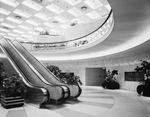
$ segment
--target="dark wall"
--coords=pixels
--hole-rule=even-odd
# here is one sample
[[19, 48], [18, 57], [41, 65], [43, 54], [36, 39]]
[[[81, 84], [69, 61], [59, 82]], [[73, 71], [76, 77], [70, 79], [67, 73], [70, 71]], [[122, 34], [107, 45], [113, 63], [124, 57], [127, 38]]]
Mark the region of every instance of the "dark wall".
[[7, 58], [0, 58], [0, 63], [1, 61], [4, 65], [5, 70], [9, 73], [10, 77], [11, 76], [15, 73], [17, 72], [15, 70]]

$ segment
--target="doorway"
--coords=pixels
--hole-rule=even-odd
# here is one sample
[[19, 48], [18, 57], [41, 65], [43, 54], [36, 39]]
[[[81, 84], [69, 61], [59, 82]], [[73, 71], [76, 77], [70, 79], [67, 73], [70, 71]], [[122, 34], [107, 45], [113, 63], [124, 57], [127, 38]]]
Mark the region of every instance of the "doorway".
[[85, 85], [88, 86], [102, 86], [102, 84], [105, 78], [105, 74], [106, 68], [86, 68], [85, 72], [86, 70], [86, 76]]

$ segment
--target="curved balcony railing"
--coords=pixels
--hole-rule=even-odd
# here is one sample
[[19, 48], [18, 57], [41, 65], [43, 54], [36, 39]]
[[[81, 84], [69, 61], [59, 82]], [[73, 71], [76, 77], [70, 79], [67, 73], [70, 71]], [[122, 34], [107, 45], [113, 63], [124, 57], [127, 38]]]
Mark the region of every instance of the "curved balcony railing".
[[111, 10], [108, 16], [102, 25], [98, 28], [92, 32], [86, 35], [79, 38], [74, 39], [66, 41], [59, 42], [47, 43], [37, 43], [21, 42], [25, 44], [30, 44], [31, 46], [31, 48], [27, 48], [32, 51], [33, 49], [33, 51], [40, 50], [54, 50], [67, 49], [85, 46], [94, 42], [100, 39], [107, 33], [112, 26], [113, 22], [114, 22], [113, 18], [113, 14], [112, 10]]

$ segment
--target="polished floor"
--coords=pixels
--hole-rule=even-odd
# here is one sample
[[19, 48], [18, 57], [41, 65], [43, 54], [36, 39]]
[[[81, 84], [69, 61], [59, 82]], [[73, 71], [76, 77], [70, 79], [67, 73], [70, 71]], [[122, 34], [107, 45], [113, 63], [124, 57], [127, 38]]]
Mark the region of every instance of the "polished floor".
[[38, 106], [31, 104], [26, 104], [22, 107], [18, 108], [6, 109], [0, 106], [0, 117], [150, 117], [150, 97], [145, 97], [137, 95], [137, 93], [132, 91], [120, 90], [110, 90], [104, 89], [100, 87], [82, 87], [83, 91], [81, 96], [78, 99], [78, 101], [68, 101], [62, 104], [56, 105], [46, 105], [46, 108], [43, 109], [39, 109]]

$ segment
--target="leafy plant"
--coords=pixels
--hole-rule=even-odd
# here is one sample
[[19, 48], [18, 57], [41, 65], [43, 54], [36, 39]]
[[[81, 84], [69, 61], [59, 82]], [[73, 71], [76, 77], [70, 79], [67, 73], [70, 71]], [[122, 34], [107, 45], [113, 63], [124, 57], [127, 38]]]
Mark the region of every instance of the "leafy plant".
[[19, 74], [15, 74], [11, 77], [7, 77], [3, 79], [2, 84], [2, 89], [3, 93], [6, 97], [10, 97], [10, 96], [14, 97], [19, 96], [24, 96], [24, 94], [26, 91], [26, 86], [23, 82], [21, 76], [20, 78]]

